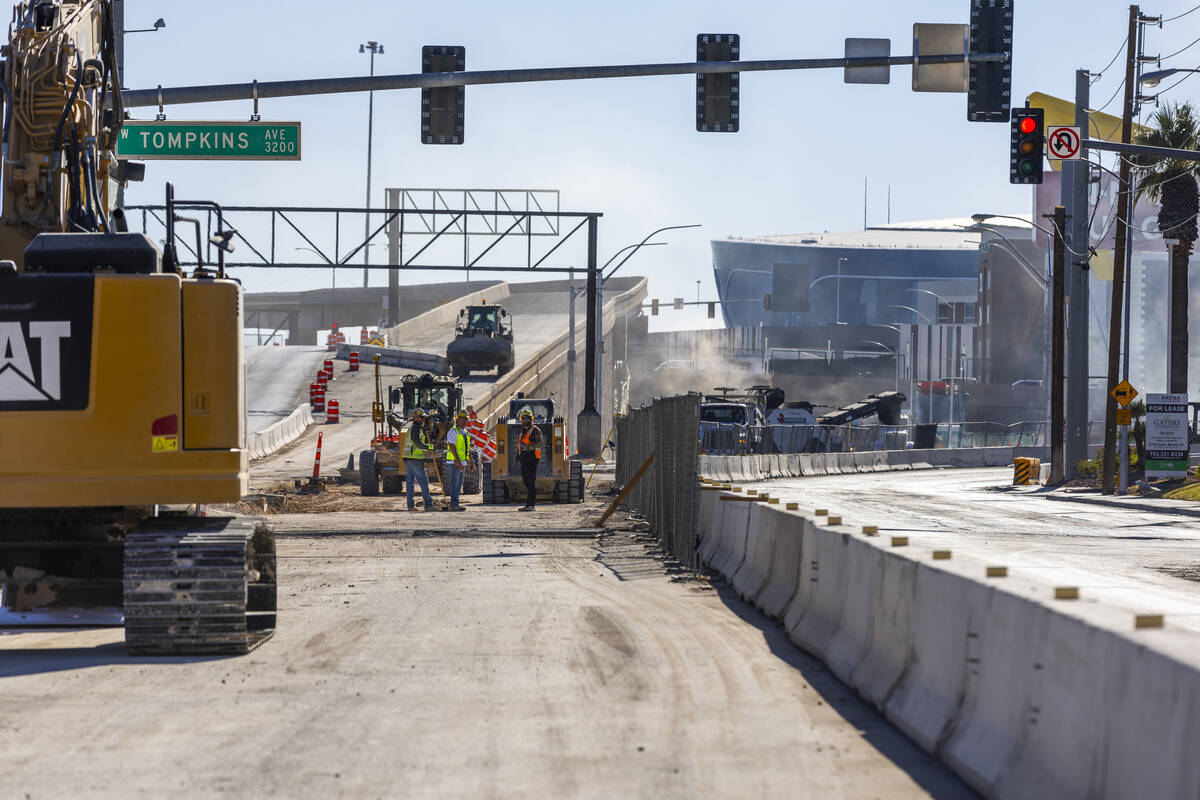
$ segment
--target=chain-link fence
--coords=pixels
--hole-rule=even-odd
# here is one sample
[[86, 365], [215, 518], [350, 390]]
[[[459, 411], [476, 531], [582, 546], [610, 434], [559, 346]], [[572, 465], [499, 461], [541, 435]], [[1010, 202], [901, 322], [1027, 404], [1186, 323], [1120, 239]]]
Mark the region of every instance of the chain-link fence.
[[904, 426], [854, 425], [833, 426], [811, 425], [778, 425], [756, 426], [702, 422], [699, 435], [701, 453], [718, 455], [841, 452], [873, 450], [898, 450], [914, 448], [953, 447], [1042, 446], [1046, 441], [1046, 422], [1022, 422], [1006, 425], [982, 422], [932, 425], [909, 428]]
[[624, 500], [625, 506], [634, 510], [649, 522], [661, 545], [684, 566], [693, 569], [700, 568], [695, 526], [699, 443], [697, 435], [701, 395], [689, 394], [656, 399], [652, 406], [633, 410], [617, 421], [617, 481], [622, 486], [629, 486], [642, 466], [653, 453], [653, 463], [632, 488]]

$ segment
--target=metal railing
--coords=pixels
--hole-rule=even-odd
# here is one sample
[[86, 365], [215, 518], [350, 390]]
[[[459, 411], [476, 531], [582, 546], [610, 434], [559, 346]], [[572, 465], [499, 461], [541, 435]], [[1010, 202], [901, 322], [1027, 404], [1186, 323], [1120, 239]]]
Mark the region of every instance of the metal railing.
[[697, 570], [701, 567], [696, 538], [698, 455], [698, 440], [694, 433], [699, 425], [700, 395], [690, 394], [656, 399], [652, 406], [635, 409], [617, 421], [617, 455], [616, 474], [618, 485], [627, 486], [652, 453], [654, 457], [653, 464], [626, 496], [624, 504], [648, 521], [661, 546], [687, 568]]
[[1047, 422], [1028, 421], [1006, 425], [983, 422], [970, 422], [911, 427], [901, 426], [866, 426], [778, 425], [756, 426], [701, 422], [698, 437], [701, 452], [716, 455], [841, 452], [909, 449], [922, 446], [965, 448], [1008, 446], [1043, 446], [1046, 441]]

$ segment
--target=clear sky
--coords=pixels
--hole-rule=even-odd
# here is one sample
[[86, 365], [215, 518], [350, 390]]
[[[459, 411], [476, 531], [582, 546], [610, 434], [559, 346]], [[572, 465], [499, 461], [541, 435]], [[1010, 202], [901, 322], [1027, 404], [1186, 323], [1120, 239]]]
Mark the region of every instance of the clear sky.
[[[1032, 192], [1008, 184], [1008, 125], [967, 122], [965, 94], [912, 93], [910, 67], [894, 67], [889, 85], [845, 85], [840, 70], [742, 74], [741, 132], [734, 134], [698, 134], [694, 124], [694, 76], [680, 76], [466, 87], [466, 145], [428, 146], [419, 143], [419, 89], [375, 93], [373, 206], [384, 206], [383, 187], [560, 189], [563, 210], [601, 211], [600, 259], [662, 226], [698, 223], [703, 227], [660, 236], [670, 245], [641, 250], [622, 271], [649, 276], [651, 296], [697, 298], [715, 298], [708, 241], [721, 236], [852, 230], [863, 227], [863, 177], [869, 179], [868, 222], [885, 223], [890, 184], [892, 221], [961, 217], [977, 211], [1029, 212]], [[291, 0], [171, 2], [126, 1], [126, 29], [143, 28], [164, 16], [165, 30], [127, 35], [125, 85], [131, 88], [366, 75], [369, 56], [358, 52], [359, 43], [376, 39], [386, 48], [376, 59], [376, 74], [418, 73], [424, 44], [465, 45], [467, 70], [692, 61], [697, 33], [739, 33], [743, 59], [840, 57], [846, 36], [891, 38], [893, 54], [910, 54], [913, 22], [967, 23], [969, 2], [863, 0], [855, 3], [679, 0], [484, 3], [473, 0], [439, 4], [372, 0], [344, 3]], [[365, 187], [367, 95], [351, 94], [262, 101], [263, 119], [303, 122], [302, 162], [149, 162], [145, 184], [132, 184], [127, 203], [161, 203], [163, 181], [174, 180], [179, 196], [209, 198], [228, 205], [363, 205]], [[1124, 45], [1129, 5], [1111, 0], [1015, 1], [1014, 98], [1038, 91], [1071, 98], [1077, 67], [1099, 72]], [[1168, 55], [1200, 38], [1199, 11], [1148, 31], [1146, 53]], [[330, 273], [241, 270], [248, 291], [328, 286]], [[246, 102], [166, 107], [169, 119], [247, 119], [251, 103]], [[1118, 61], [1092, 87], [1093, 106], [1102, 106], [1122, 85], [1122, 66]], [[1168, 17], [1190, 10], [1199, 0], [1170, 0], [1141, 11]], [[704, 315], [664, 311], [660, 327], [698, 327]], [[1200, 102], [1199, 77], [1174, 87], [1164, 98]], [[1163, 67], [1200, 68], [1199, 44], [1163, 62]], [[347, 269], [337, 283], [361, 285], [361, 270]], [[134, 109], [134, 118], [153, 118], [153, 109]], [[425, 282], [429, 274], [412, 274], [402, 282]], [[1119, 95], [1106, 108], [1120, 113]]]

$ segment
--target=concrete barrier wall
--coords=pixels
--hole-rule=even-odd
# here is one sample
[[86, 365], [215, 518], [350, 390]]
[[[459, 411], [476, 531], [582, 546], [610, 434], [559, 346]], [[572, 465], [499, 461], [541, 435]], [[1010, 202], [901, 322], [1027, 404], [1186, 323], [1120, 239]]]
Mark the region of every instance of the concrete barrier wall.
[[989, 447], [918, 450], [868, 451], [782, 455], [774, 454], [760, 454], [735, 456], [701, 455], [699, 473], [701, 477], [722, 481], [746, 482], [781, 477], [846, 474], [945, 467], [986, 467], [1011, 465], [1015, 455], [1048, 458], [1048, 448], [1012, 447]]
[[392, 347], [382, 347], [367, 345], [353, 345], [345, 343], [338, 345], [335, 358], [348, 361], [350, 352], [355, 351], [359, 353], [360, 363], [364, 369], [373, 365], [373, 356], [379, 355], [381, 365], [418, 370], [435, 374], [447, 374], [448, 366], [444, 356]]
[[310, 405], [306, 403], [296, 407], [289, 416], [256, 433], [250, 434], [247, 438], [247, 448], [251, 461], [263, 458], [277, 451], [299, 437], [313, 421]]
[[[539, 388], [567, 369], [569, 333], [564, 325], [564, 334], [542, 348], [533, 356], [520, 363], [509, 373], [496, 381], [486, 393], [474, 403], [475, 410], [490, 431], [495, 424], [507, 409], [509, 398], [520, 391], [529, 396], [538, 396]], [[647, 279], [636, 280], [630, 288], [613, 296], [605, 303], [604, 334], [609, 334], [618, 317], [639, 306], [646, 294]], [[576, 336], [582, 337], [586, 331], [586, 314], [578, 314]], [[582, 384], [582, 368], [576, 382]], [[578, 346], [584, 347], [580, 337]], [[562, 282], [564, 291], [568, 282]], [[551, 284], [538, 284], [543, 288]]]
[[706, 562], [786, 628], [792, 641], [816, 656], [926, 750], [938, 756], [986, 797], [1200, 797], [1200, 719], [1200, 637], [1185, 629], [1134, 630], [1131, 613], [1094, 603], [1053, 601], [1053, 585], [1014, 577], [986, 579], [984, 562], [956, 555], [952, 561], [929, 561], [929, 551], [913, 546], [891, 547], [890, 537], [869, 537], [763, 503], [719, 499], [720, 491], [705, 491], [701, 501], [701, 553]]

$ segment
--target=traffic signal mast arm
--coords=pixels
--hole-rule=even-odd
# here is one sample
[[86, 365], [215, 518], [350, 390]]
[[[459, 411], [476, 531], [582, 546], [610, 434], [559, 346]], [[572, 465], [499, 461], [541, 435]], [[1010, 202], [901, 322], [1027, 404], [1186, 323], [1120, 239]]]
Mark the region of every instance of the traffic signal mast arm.
[[[457, 86], [689, 74], [702, 74], [912, 65], [917, 58], [906, 56], [774, 60], [691, 62], [655, 64], [473, 71], [352, 77], [130, 90], [121, 92], [125, 108], [148, 107], [242, 100], [272, 98], [413, 88], [437, 88]], [[919, 55], [920, 65], [948, 64], [966, 61], [973, 63], [1006, 62], [1010, 55], [1003, 53]]]
[[1200, 161], [1200, 151], [1166, 148], [1090, 139], [1084, 139], [1081, 143], [1081, 149], [1088, 149], [1131, 154], [1190, 161]]

